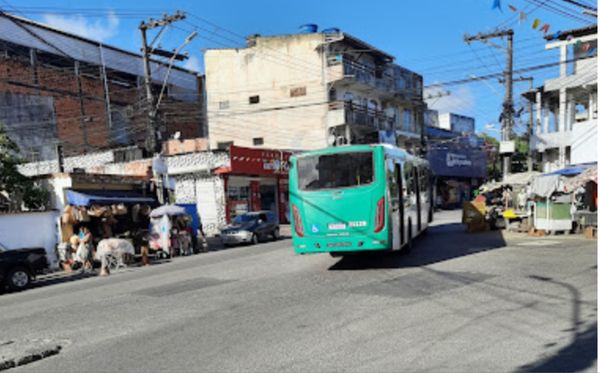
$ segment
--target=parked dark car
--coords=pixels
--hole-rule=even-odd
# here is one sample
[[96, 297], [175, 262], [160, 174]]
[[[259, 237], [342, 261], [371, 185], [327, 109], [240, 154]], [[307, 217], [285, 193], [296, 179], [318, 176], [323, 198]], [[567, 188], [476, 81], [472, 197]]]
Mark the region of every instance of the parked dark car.
[[230, 245], [244, 243], [249, 243], [256, 244], [269, 238], [275, 240], [279, 239], [279, 224], [273, 212], [269, 211], [258, 211], [256, 212], [251, 212], [236, 216], [233, 220], [231, 225], [224, 227], [221, 231], [221, 239], [224, 245]]
[[30, 285], [32, 280], [36, 275], [41, 273], [48, 269], [49, 265], [45, 248], [25, 248], [9, 250], [0, 244], [0, 284], [2, 288], [7, 287], [11, 290], [17, 291], [25, 289]]

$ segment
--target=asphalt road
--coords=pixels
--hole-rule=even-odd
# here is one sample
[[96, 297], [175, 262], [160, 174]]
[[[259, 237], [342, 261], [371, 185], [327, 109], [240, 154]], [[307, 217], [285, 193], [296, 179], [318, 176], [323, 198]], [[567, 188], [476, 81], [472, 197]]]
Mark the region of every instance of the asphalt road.
[[39, 341], [62, 346], [58, 354], [14, 369], [10, 371], [59, 372], [103, 371], [268, 371], [281, 372], [332, 371], [381, 372], [418, 371], [437, 372], [560, 371], [597, 371], [597, 271], [596, 242], [579, 238], [555, 236], [540, 239], [516, 235], [505, 237], [498, 233], [466, 234], [460, 224], [458, 211], [437, 214], [436, 223], [425, 237], [420, 238], [410, 255], [338, 258], [323, 255], [295, 256], [288, 240], [203, 254], [145, 268], [126, 269], [107, 278], [93, 277], [0, 296], [0, 357], [3, 345], [26, 346]]

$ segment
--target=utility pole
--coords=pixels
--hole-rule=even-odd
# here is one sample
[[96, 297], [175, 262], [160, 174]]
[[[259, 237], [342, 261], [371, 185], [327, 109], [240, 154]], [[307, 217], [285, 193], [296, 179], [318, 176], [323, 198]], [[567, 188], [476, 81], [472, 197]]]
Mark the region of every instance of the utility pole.
[[[502, 141], [509, 141], [511, 135], [513, 124], [513, 113], [514, 111], [513, 104], [513, 37], [514, 33], [512, 29], [507, 29], [485, 34], [479, 33], [473, 36], [465, 35], [463, 40], [467, 43], [474, 41], [480, 41], [501, 49], [505, 51], [507, 55], [506, 69], [504, 73], [505, 89], [505, 96], [503, 104], [503, 111], [501, 116], [502, 120]], [[511, 158], [510, 155], [503, 155], [503, 178], [509, 175], [510, 171]], [[488, 41], [490, 39], [507, 37], [507, 47], [505, 48], [496, 45]]]
[[[530, 145], [530, 141], [534, 131], [533, 126], [533, 102], [530, 100], [528, 100], [528, 108], [529, 114], [527, 132], [528, 149], [527, 160], [527, 168], [528, 172], [533, 171], [533, 156], [534, 152]], [[529, 90], [532, 91], [533, 89], [533, 77], [525, 77], [521, 76], [521, 77], [514, 79], [513, 77], [513, 83], [526, 81], [529, 82]], [[505, 79], [500, 79], [499, 83], [503, 84]]]
[[[149, 127], [149, 135], [146, 148], [154, 153], [154, 161], [161, 164], [161, 169], [164, 164], [161, 159], [162, 145], [162, 134], [157, 119], [158, 108], [156, 106], [154, 95], [152, 89], [152, 80], [150, 64], [150, 55], [155, 55], [170, 58], [169, 72], [174, 61], [177, 60], [181, 61], [187, 59], [187, 55], [181, 55], [176, 51], [172, 52], [155, 48], [154, 45], [167, 26], [174, 22], [182, 20], [186, 18], [185, 13], [178, 11], [173, 15], [163, 15], [162, 19], [155, 20], [151, 18], [147, 21], [142, 21], [139, 26], [142, 39], [142, 46], [141, 51], [143, 56], [144, 74], [144, 79], [147, 102], [146, 106], [148, 115]], [[165, 181], [164, 175], [161, 172], [160, 177], [159, 191], [158, 196], [162, 199], [162, 203], [168, 202], [166, 190], [164, 187]], [[148, 46], [147, 31], [159, 27], [161, 28], [152, 42]], [[167, 76], [161, 90], [161, 95], [168, 78]]]
[[[153, 48], [153, 44], [168, 25], [174, 22], [187, 18], [183, 12], [178, 11], [173, 15], [163, 15], [163, 18], [159, 20], [151, 19], [146, 22], [142, 21], [139, 26], [141, 32], [142, 42], [142, 50], [144, 69], [144, 79], [148, 107], [149, 125], [152, 136], [150, 136], [151, 148], [155, 154], [161, 152], [161, 142], [162, 136], [156, 120], [155, 100], [152, 90], [152, 81], [150, 63], [150, 55], [153, 54], [165, 57], [171, 57], [182, 61], [188, 57], [167, 51]], [[161, 26], [161, 29], [151, 45], [148, 45], [147, 38], [147, 31]]]

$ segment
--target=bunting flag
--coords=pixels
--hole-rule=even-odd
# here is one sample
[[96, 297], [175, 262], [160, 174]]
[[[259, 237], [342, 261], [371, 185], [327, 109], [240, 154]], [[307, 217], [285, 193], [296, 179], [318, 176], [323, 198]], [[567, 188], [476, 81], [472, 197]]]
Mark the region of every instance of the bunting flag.
[[554, 40], [559, 38], [560, 37], [562, 32], [561, 31], [557, 31], [552, 35], [551, 36], [550, 40]]
[[517, 12], [517, 8], [516, 7], [512, 5], [508, 5], [509, 9], [514, 12]]
[[498, 10], [502, 11], [501, 5], [500, 1], [502, 0], [493, 0], [493, 3], [492, 10], [496, 9], [500, 9]]
[[577, 40], [574, 46], [575, 51], [578, 51], [580, 49], [582, 41], [581, 43], [581, 40]]
[[532, 27], [533, 29], [537, 29], [540, 24], [540, 20], [536, 18], [533, 22]]
[[543, 31], [545, 35], [546, 34], [547, 34], [550, 28], [550, 25], [546, 23], [546, 24], [543, 25], [540, 29], [540, 31]]
[[527, 13], [526, 13], [522, 11], [520, 12], [519, 13], [519, 23], [523, 22], [527, 20]]
[[571, 41], [573, 38], [573, 36], [572, 35], [568, 35], [566, 39], [567, 41]]

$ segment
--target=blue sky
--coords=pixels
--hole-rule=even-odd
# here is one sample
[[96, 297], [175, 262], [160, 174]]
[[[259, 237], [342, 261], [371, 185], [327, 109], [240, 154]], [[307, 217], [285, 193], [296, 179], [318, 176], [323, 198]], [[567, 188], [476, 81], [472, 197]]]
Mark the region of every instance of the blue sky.
[[[534, 18], [550, 25], [550, 33], [585, 26], [585, 19], [594, 20], [585, 16], [573, 17], [578, 11], [563, 0], [501, 0], [502, 11], [492, 8], [493, 0], [468, 0], [326, 1], [321, 0], [283, 1], [268, 0], [240, 1], [225, 0], [210, 2], [171, 0], [122, 1], [106, 0], [90, 1], [0, 0], [0, 8], [69, 30], [128, 50], [139, 51], [140, 39], [137, 27], [141, 20], [179, 9], [189, 13], [188, 19], [166, 33], [160, 41], [164, 49], [175, 49], [190, 31], [197, 30], [200, 34], [187, 49], [191, 57], [187, 66], [202, 70], [202, 50], [208, 48], [243, 46], [243, 35], [295, 33], [301, 24], [316, 23], [322, 28], [337, 27], [395, 56], [396, 62], [423, 75], [426, 85], [503, 71], [506, 55], [498, 49], [477, 42], [469, 46], [462, 41], [465, 33], [489, 32], [500, 26], [512, 26], [515, 31], [515, 68], [558, 61], [558, 53], [544, 50], [543, 32], [531, 29]], [[486, 123], [498, 123], [504, 89], [496, 80], [448, 87], [452, 95], [428, 101], [429, 106], [442, 112], [450, 111], [475, 117], [478, 130], [483, 130]], [[559, 67], [533, 72], [535, 86], [543, 84], [543, 80], [556, 75]], [[515, 104], [519, 106], [519, 93], [527, 88], [527, 83], [516, 83], [515, 88]], [[517, 22], [517, 13], [509, 9], [509, 5], [527, 13], [527, 20], [521, 23]], [[534, 5], [543, 1], [552, 6], [558, 14], [545, 6]], [[495, 44], [506, 45], [502, 40], [495, 40]], [[581, 0], [594, 5], [592, 0]]]

